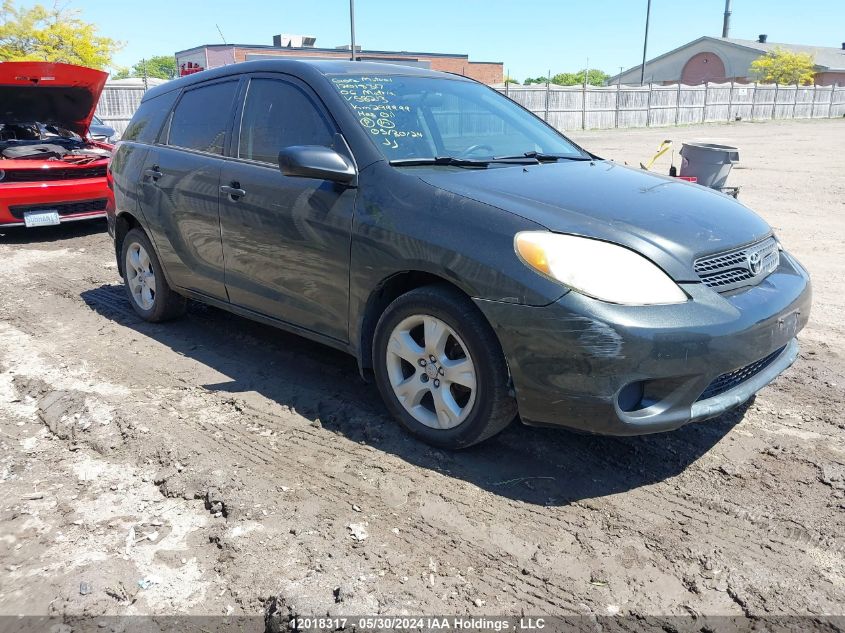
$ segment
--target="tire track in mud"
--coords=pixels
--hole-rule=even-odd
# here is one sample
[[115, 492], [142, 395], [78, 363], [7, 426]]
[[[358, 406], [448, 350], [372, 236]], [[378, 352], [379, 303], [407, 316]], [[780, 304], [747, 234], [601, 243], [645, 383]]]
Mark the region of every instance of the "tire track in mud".
[[[483, 564], [485, 573], [494, 571], [500, 575], [502, 585], [494, 584], [485, 588], [483, 593], [513, 597], [513, 589], [517, 589], [525, 608], [553, 605], [567, 610], [578, 605], [562, 598], [572, 592], [567, 586], [522, 573], [523, 567], [505, 557], [495, 555], [468, 540], [462, 540], [459, 546], [453, 546], [468, 563], [476, 568]], [[392, 509], [381, 502], [379, 490], [361, 486], [353, 488], [336, 476], [313, 470], [313, 465], [294, 459], [285, 461], [285, 479], [289, 481], [292, 476], [299, 480], [305, 488], [318, 490], [321, 502], [328, 507], [349, 507], [352, 502], [360, 503], [375, 513], [389, 514]], [[265, 458], [251, 460], [257, 465], [274, 465], [278, 463], [278, 453], [269, 450], [249, 432], [230, 424], [218, 426], [192, 420], [188, 422], [204, 432], [203, 440], [208, 442], [216, 430], [225, 437], [213, 441], [216, 451], [230, 451], [242, 457], [255, 453], [263, 453]], [[421, 542], [429, 543], [445, 539], [452, 540], [460, 537], [445, 530], [442, 525], [436, 525], [416, 516], [417, 522], [410, 524], [404, 523], [398, 535], [391, 537], [399, 542], [395, 549], [408, 553], [417, 551]], [[284, 437], [291, 443], [279, 449], [298, 454], [307, 454], [319, 462], [336, 458], [340, 453], [325, 449], [324, 438], [303, 429], [288, 430]], [[373, 457], [370, 451], [353, 446], [343, 456], [354, 462], [366, 465]], [[545, 588], [551, 592], [543, 596], [537, 592]], [[379, 540], [386, 540], [386, 535], [379, 535]], [[555, 595], [562, 597], [556, 600], [549, 598]], [[245, 448], [233, 450], [239, 444]], [[296, 446], [297, 451], [289, 451]], [[491, 520], [496, 518], [489, 514]]]
[[[289, 441], [289, 446], [281, 446], [275, 451], [267, 447], [265, 441], [258, 439], [245, 427], [252, 422], [249, 413], [259, 411], [247, 405], [246, 413], [224, 419], [220, 424], [202, 422], [202, 416], [190, 416], [185, 420], [199, 430], [196, 436], [213, 445], [212, 451], [219, 455], [234, 454], [239, 461], [252, 463], [257, 466], [272, 466], [278, 463], [278, 450], [296, 448], [304, 454], [313, 454], [318, 460], [331, 460], [342, 456], [362, 463], [371, 455], [353, 446], [351, 452], [339, 452], [323, 443], [319, 433], [300, 429], [284, 429], [275, 424], [276, 429], [285, 434], [281, 438]], [[293, 466], [303, 480], [308, 475], [312, 484], [319, 484], [320, 493], [324, 501], [329, 504], [349, 503], [349, 499], [330, 493], [330, 487], [337, 483], [337, 477], [325, 477], [319, 471], [313, 472], [310, 464], [301, 464], [296, 460], [286, 462], [287, 468]], [[412, 552], [418, 543], [446, 537], [455, 538], [441, 527], [424, 522], [404, 540], [405, 548]], [[463, 542], [460, 548], [473, 561], [484, 558], [490, 567], [502, 567], [505, 561], [501, 558], [491, 557], [482, 549], [473, 546], [468, 542]], [[566, 608], [574, 607], [576, 603], [556, 603], [538, 594], [541, 585], [532, 583], [530, 578], [522, 578], [522, 582], [535, 588], [533, 592], [526, 589], [535, 598]], [[514, 582], [513, 577], [519, 578], [521, 570], [514, 564], [510, 564], [510, 573], [500, 574], [500, 580], [512, 588], [523, 585]], [[214, 394], [204, 393], [205, 397], [212, 400], [210, 409], [226, 411], [231, 405], [214, 401], [219, 398]], [[546, 581], [543, 588], [559, 595], [567, 595], [567, 587]], [[463, 503], [461, 499], [441, 492], [440, 497], [450, 503], [474, 510], [469, 504]], [[632, 517], [622, 517], [622, 519], [653, 519], [645, 513]], [[353, 498], [358, 498], [369, 491], [359, 488]], [[264, 420], [265, 424], [273, 419], [263, 414], [254, 416]], [[540, 604], [523, 596], [526, 602], [539, 608]], [[341, 492], [352, 494], [348, 487]], [[535, 516], [543, 517], [543, 513], [535, 512]], [[372, 505], [373, 497], [366, 501]], [[492, 513], [486, 513], [490, 518], [494, 518]], [[491, 590], [497, 594], [495, 585]], [[498, 591], [504, 591], [503, 585]]]
[[[575, 609], [580, 603], [562, 599], [554, 600], [549, 596], [566, 596], [572, 593], [571, 586], [524, 572], [525, 567], [504, 557], [491, 555], [489, 551], [469, 540], [462, 540], [458, 549], [476, 567], [484, 561], [486, 573], [492, 573], [498, 577], [500, 583], [493, 583], [487, 590], [493, 594], [501, 594], [509, 586], [511, 590], [518, 589], [526, 606], [539, 607], [549, 604], [568, 609]], [[362, 501], [372, 508], [378, 501], [378, 492], [361, 487], [352, 491], [344, 485], [336, 495], [338, 479], [310, 469], [312, 465], [293, 460], [286, 462], [287, 474], [299, 471], [300, 479], [305, 479], [320, 490], [321, 499], [331, 505], [346, 505], [355, 500]], [[435, 542], [444, 538], [453, 540], [461, 537], [445, 530], [442, 525], [435, 525], [417, 516], [417, 523], [411, 527], [407, 526], [400, 533], [406, 549], [411, 552], [422, 542]], [[295, 447], [309, 454], [315, 454], [322, 459], [329, 460], [337, 458], [339, 453], [327, 448], [318, 434], [298, 429], [285, 435], [289, 443], [287, 449]], [[495, 520], [495, 513], [484, 511], [479, 518], [477, 508], [466, 503], [459, 497], [442, 490], [438, 494], [446, 503], [469, 510], [465, 514], [483, 522], [485, 518]], [[264, 450], [261, 442], [231, 426], [227, 426], [225, 430], [231, 437], [223, 446], [241, 442], [257, 452]], [[747, 553], [747, 543], [754, 530], [749, 529], [730, 539], [732, 547], [722, 548]], [[645, 523], [655, 520], [644, 511], [618, 516], [620, 523], [631, 523], [641, 520]], [[360, 463], [372, 456], [351, 446], [344, 456]], [[589, 517], [569, 516], [570, 527], [585, 528], [591, 523]], [[541, 511], [533, 511], [534, 519], [542, 519], [545, 528], [561, 529]], [[522, 518], [511, 513], [522, 510], [509, 503], [509, 522], [519, 524]], [[660, 534], [650, 535], [640, 530], [639, 535], [656, 545], [660, 541]], [[763, 565], [767, 560], [755, 558], [754, 563]], [[668, 498], [664, 495], [655, 495], [672, 502], [678, 497]], [[660, 517], [669, 520], [673, 518], [670, 513]], [[738, 525], [731, 528], [732, 532], [740, 531]], [[735, 552], [726, 551], [725, 555], [731, 557]], [[687, 507], [692, 513], [696, 507], [691, 505]], [[413, 484], [421, 483], [411, 478]], [[711, 523], [704, 521], [705, 527]]]

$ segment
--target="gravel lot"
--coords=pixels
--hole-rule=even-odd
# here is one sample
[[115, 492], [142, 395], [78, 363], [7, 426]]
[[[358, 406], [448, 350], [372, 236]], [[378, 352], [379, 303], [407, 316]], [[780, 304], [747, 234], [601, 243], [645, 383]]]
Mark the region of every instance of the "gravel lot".
[[798, 362], [741, 412], [658, 436], [616, 439], [513, 426], [494, 440], [463, 453], [442, 452], [409, 439], [386, 415], [374, 386], [361, 383], [352, 357], [202, 305], [192, 305], [187, 318], [170, 324], [150, 325], [135, 317], [123, 293], [104, 223], [80, 224], [0, 236], [0, 614], [80, 615], [129, 614], [261, 614], [271, 609], [309, 614], [469, 614], [696, 615], [842, 614], [845, 601], [845, 292], [845, 120], [825, 120], [574, 133], [575, 140], [604, 157], [636, 164], [647, 159], [663, 139], [721, 141], [740, 147], [741, 163], [728, 182], [742, 187], [739, 198], [766, 218], [814, 276], [815, 303]]

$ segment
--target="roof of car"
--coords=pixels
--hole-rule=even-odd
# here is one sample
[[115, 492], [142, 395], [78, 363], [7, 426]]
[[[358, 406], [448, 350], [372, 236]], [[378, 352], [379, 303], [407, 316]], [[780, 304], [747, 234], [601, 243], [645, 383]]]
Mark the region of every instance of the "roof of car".
[[329, 59], [280, 59], [278, 60], [257, 60], [228, 65], [189, 75], [152, 88], [145, 93], [144, 100], [181, 88], [208, 80], [247, 73], [262, 72], [286, 72], [306, 78], [310, 75], [386, 75], [395, 75], [433, 77], [473, 81], [462, 76], [411, 66], [406, 66], [397, 64]]

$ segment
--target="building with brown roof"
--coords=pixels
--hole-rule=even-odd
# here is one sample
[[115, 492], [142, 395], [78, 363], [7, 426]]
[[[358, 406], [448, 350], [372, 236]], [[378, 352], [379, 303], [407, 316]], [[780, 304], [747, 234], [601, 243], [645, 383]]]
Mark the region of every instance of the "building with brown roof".
[[[845, 85], [845, 42], [841, 48], [790, 44], [768, 42], [767, 35], [760, 35], [757, 41], [740, 39], [704, 36], [646, 62], [645, 67], [645, 81], [656, 83], [682, 83], [688, 85], [695, 85], [707, 82], [748, 82], [755, 81], [750, 71], [750, 64], [756, 59], [775, 49], [782, 49], [797, 53], [807, 53], [813, 58], [815, 65], [815, 84], [820, 85]], [[609, 84], [638, 84], [640, 80], [641, 64], [607, 80]]]

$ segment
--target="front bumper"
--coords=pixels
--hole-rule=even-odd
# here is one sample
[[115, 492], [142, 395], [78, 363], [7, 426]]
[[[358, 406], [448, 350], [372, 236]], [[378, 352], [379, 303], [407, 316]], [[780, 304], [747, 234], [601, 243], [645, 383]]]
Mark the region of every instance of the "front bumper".
[[812, 294], [809, 276], [796, 260], [784, 252], [779, 268], [757, 285], [721, 295], [701, 284], [681, 284], [692, 299], [683, 304], [658, 306], [624, 306], [601, 302], [572, 291], [546, 307], [530, 307], [476, 299], [476, 303], [496, 330], [510, 368], [521, 417], [526, 423], [569, 427], [601, 434], [632, 435], [671, 430], [690, 422], [714, 417], [744, 402], [793, 363], [799, 350], [795, 337], [808, 321]]
[[21, 209], [58, 209], [60, 222], [65, 222], [104, 217], [109, 206], [113, 204], [113, 198], [105, 177], [97, 178], [43, 182], [11, 183], [0, 184], [0, 226], [25, 226]]

